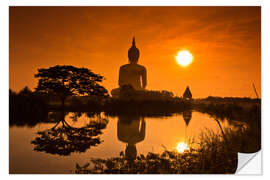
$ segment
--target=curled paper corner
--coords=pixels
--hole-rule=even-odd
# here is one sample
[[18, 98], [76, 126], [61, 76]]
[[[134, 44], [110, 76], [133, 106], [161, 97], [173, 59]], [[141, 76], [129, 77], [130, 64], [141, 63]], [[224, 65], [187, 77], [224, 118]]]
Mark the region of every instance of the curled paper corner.
[[236, 174], [262, 174], [261, 165], [261, 151], [259, 151], [255, 153], [238, 153], [238, 162], [237, 167]]

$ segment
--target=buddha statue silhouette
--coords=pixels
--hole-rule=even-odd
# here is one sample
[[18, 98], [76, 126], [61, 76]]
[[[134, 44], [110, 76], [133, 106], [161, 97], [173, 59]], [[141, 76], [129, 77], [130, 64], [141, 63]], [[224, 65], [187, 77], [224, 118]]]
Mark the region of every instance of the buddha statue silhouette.
[[143, 66], [138, 64], [138, 58], [139, 60], [140, 53], [135, 43], [135, 36], [133, 39], [131, 48], [129, 48], [128, 53], [129, 64], [122, 65], [120, 68], [119, 73], [119, 78], [118, 83], [120, 87], [112, 90], [111, 93], [113, 97], [119, 97], [120, 93], [120, 89], [125, 86], [130, 86], [135, 90], [144, 90], [147, 84], [147, 77], [146, 68]]
[[136, 159], [137, 155], [137, 151], [136, 146], [137, 143], [143, 141], [145, 137], [145, 119], [138, 116], [136, 116], [120, 115], [118, 120], [117, 129], [117, 134], [118, 140], [127, 144], [125, 151], [125, 158], [132, 161], [132, 160]]

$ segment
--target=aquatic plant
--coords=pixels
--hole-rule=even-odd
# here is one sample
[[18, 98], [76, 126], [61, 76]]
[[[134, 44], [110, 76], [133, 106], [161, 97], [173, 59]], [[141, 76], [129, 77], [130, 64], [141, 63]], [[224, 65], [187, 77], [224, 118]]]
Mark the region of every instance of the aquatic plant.
[[[215, 134], [213, 131], [207, 130], [200, 135], [199, 142], [191, 142], [195, 144], [190, 144], [190, 148], [182, 153], [175, 151], [169, 151], [165, 149], [163, 153], [154, 153], [150, 152], [145, 155], [141, 154], [137, 156], [135, 160], [126, 159], [124, 153], [120, 152], [119, 156], [106, 159], [96, 158], [91, 159], [90, 162], [82, 166], [77, 163], [75, 167], [74, 173], [82, 174], [217, 174], [234, 173], [237, 166], [237, 154], [233, 148], [234, 144], [227, 145], [224, 141], [222, 134]], [[229, 133], [237, 133], [235, 132], [226, 130], [225, 133], [228, 138], [232, 137]]]

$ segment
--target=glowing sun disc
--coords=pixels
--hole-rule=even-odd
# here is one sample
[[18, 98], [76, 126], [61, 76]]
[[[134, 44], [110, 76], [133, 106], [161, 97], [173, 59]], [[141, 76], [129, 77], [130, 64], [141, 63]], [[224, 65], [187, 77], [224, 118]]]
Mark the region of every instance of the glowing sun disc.
[[177, 147], [177, 151], [180, 153], [183, 153], [184, 151], [189, 149], [187, 144], [183, 142], [179, 142], [181, 143], [178, 143]]
[[184, 67], [188, 66], [191, 62], [192, 64], [193, 58], [193, 57], [191, 53], [187, 50], [181, 50], [183, 51], [179, 51], [176, 57], [176, 60], [178, 64]]

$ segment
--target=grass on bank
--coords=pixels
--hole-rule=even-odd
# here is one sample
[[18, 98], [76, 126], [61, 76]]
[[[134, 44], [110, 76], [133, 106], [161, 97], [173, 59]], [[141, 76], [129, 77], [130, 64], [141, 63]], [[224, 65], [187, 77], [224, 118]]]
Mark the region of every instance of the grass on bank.
[[216, 134], [210, 130], [204, 131], [200, 136], [197, 142], [191, 141], [189, 144], [190, 148], [182, 153], [175, 151], [164, 150], [161, 154], [149, 152], [147, 155], [139, 154], [136, 159], [132, 160], [126, 158], [122, 151], [119, 156], [106, 159], [94, 158], [96, 159], [91, 159], [89, 163], [81, 166], [77, 164], [74, 172], [80, 174], [230, 174], [234, 173], [237, 167], [237, 151], [241, 142], [241, 137], [236, 135], [243, 130], [233, 131], [226, 128], [225, 133], [226, 138], [224, 138], [222, 134]]

